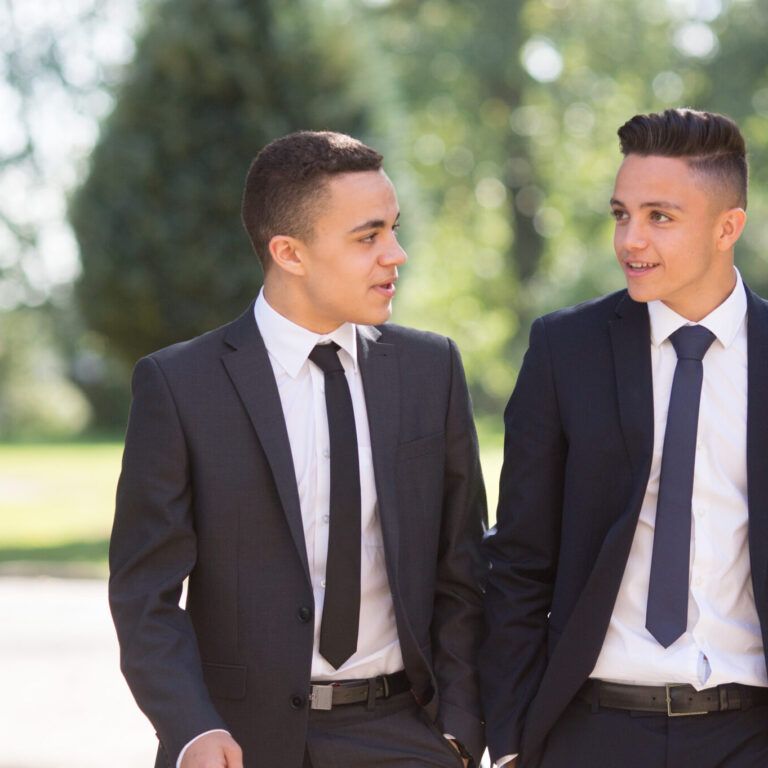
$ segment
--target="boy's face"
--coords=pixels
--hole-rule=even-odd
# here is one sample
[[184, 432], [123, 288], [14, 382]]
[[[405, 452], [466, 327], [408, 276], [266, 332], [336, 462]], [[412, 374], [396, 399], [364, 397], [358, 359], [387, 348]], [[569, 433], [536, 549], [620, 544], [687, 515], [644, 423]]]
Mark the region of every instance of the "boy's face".
[[392, 183], [383, 171], [346, 172], [332, 177], [326, 182], [326, 197], [315, 220], [312, 237], [298, 241], [297, 250], [303, 266], [300, 295], [292, 317], [294, 321], [317, 333], [327, 333], [345, 322], [367, 325], [381, 324], [389, 319], [399, 266], [405, 262], [406, 255], [396, 238], [399, 214], [398, 204]]
[[617, 175], [611, 206], [615, 220], [614, 248], [625, 275], [630, 296], [641, 303], [659, 299], [681, 315], [692, 321], [699, 321], [727, 298], [735, 283], [731, 245], [723, 236], [724, 221], [728, 216], [728, 208], [712, 180], [692, 172], [684, 159], [630, 154], [625, 159]]

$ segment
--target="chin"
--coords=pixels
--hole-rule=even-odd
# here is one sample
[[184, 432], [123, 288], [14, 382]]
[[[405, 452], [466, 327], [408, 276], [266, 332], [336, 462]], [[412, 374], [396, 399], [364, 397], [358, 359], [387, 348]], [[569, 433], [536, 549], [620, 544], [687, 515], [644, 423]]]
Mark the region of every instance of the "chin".
[[644, 290], [628, 286], [628, 291], [630, 298], [636, 302], [645, 303], [656, 300], [660, 298], [656, 293], [648, 290]]
[[388, 309], [382, 310], [370, 311], [362, 313], [358, 319], [354, 320], [355, 323], [359, 325], [369, 325], [371, 326], [380, 325], [388, 321], [391, 316], [391, 307], [386, 308]]

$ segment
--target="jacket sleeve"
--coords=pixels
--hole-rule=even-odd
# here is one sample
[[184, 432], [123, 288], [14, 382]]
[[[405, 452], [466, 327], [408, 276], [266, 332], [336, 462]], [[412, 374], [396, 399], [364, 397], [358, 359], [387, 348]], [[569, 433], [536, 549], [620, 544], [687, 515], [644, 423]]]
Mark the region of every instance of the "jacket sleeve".
[[132, 380], [133, 397], [117, 494], [115, 519], [110, 544], [109, 599], [121, 649], [121, 668], [137, 702], [153, 724], [169, 761], [173, 766], [182, 747], [201, 732], [227, 727], [211, 702], [204, 680], [195, 633], [187, 613], [179, 605], [183, 581], [196, 563], [196, 536], [193, 522], [190, 465], [182, 426], [170, 388], [158, 362], [150, 356], [138, 362]]
[[446, 452], [442, 520], [438, 556], [433, 619], [431, 628], [434, 670], [440, 692], [438, 722], [443, 731], [457, 738], [473, 756], [477, 765], [484, 748], [484, 740], [476, 662], [482, 630], [482, 601], [481, 582], [486, 570], [480, 551], [480, 542], [487, 523], [486, 501], [479, 459], [478, 443], [469, 395], [459, 353], [454, 343], [450, 340], [451, 364], [451, 384], [446, 423]]
[[544, 319], [539, 319], [532, 326], [529, 346], [513, 393], [505, 411], [505, 444], [496, 524], [483, 541], [484, 551], [490, 563], [485, 600], [486, 632], [479, 663], [489, 746], [492, 758], [519, 753], [527, 708], [537, 691], [547, 663], [547, 629], [559, 551], [564, 479], [567, 445], [563, 432]]

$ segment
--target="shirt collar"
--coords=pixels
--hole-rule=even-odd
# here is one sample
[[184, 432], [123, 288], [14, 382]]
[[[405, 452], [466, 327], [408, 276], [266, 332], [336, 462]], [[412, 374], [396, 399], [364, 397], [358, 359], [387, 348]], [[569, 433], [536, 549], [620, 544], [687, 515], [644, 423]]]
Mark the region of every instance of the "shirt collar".
[[[724, 347], [729, 347], [736, 337], [745, 319], [747, 308], [747, 301], [742, 279], [738, 269], [734, 268], [737, 278], [735, 287], [729, 297], [698, 323], [712, 332]], [[647, 302], [651, 329], [651, 340], [654, 346], [659, 346], [673, 333], [684, 325], [694, 324], [674, 311], [660, 300]]]
[[352, 323], [344, 323], [328, 334], [317, 334], [293, 322], [279, 313], [267, 301], [262, 287], [254, 305], [254, 316], [268, 352], [293, 379], [297, 376], [313, 348], [319, 343], [334, 341], [345, 351], [351, 360], [354, 370], [357, 370], [357, 357], [356, 326]]

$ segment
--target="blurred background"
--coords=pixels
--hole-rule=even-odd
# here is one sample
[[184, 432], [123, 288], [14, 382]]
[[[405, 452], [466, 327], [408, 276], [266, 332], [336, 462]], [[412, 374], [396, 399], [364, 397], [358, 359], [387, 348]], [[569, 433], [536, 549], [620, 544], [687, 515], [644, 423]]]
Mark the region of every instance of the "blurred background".
[[[515, 381], [532, 319], [547, 311], [619, 288], [624, 280], [614, 261], [608, 200], [620, 159], [616, 129], [634, 114], [682, 105], [723, 112], [740, 122], [750, 150], [751, 177], [748, 227], [737, 249], [737, 263], [751, 288], [768, 295], [768, 4], [759, 0], [401, 0], [4, 0], [0, 4], [0, 678], [17, 682], [17, 692], [0, 705], [0, 768], [57, 768], [148, 764], [155, 740], [119, 678], [113, 636], [104, 604], [107, 542], [129, 399], [129, 373], [138, 356], [224, 323], [241, 313], [260, 289], [261, 273], [239, 221], [240, 194], [250, 160], [271, 138], [306, 127], [352, 133], [381, 151], [400, 198], [403, 243], [410, 257], [400, 280], [393, 320], [451, 335], [460, 345], [473, 397], [492, 508], [500, 460], [501, 412]], [[54, 738], [39, 738], [42, 701], [59, 727]], [[88, 739], [97, 731], [112, 750], [109, 759]]]

